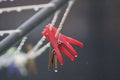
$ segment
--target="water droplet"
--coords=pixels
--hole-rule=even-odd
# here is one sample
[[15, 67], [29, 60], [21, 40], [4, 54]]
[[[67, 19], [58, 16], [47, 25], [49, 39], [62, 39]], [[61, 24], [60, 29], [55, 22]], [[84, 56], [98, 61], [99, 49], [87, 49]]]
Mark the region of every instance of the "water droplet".
[[58, 72], [58, 70], [53, 70], [56, 72]]
[[17, 11], [20, 12], [21, 10], [22, 9], [18, 8]]
[[40, 9], [38, 8], [34, 8], [34, 11], [38, 11]]

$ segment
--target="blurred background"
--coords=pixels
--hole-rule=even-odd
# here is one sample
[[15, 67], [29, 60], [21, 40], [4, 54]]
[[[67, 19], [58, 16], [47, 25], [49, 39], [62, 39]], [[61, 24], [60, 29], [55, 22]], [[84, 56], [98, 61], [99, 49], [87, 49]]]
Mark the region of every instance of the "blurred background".
[[[120, 31], [120, 8], [119, 10], [120, 5], [120, 1], [118, 0], [76, 0], [76, 1], [67, 19], [61, 32], [68, 36], [72, 37], [84, 43], [84, 47], [81, 48], [77, 46], [74, 46], [75, 50], [79, 53], [78, 57], [74, 60], [76, 61], [72, 62], [66, 57], [64, 57], [65, 63], [63, 66], [59, 66], [57, 74], [53, 71], [48, 71], [47, 67], [48, 61], [48, 55], [49, 49], [48, 49], [40, 56], [35, 59], [36, 64], [37, 74], [33, 75], [22, 76], [20, 75], [12, 75], [7, 72], [7, 68], [2, 68], [0, 71], [0, 80], [120, 80], [120, 35], [119, 37]], [[0, 15], [0, 30], [4, 30], [15, 29], [37, 12], [33, 10], [23, 10], [25, 11], [17, 12], [16, 11], [10, 12], [5, 12], [1, 14]], [[0, 2], [0, 8], [5, 7], [20, 6], [25, 5], [40, 4], [49, 2], [51, 0], [22, 0], [6, 1], [4, 0]], [[41, 32], [44, 28], [45, 25], [51, 22], [52, 18], [52, 16], [51, 16], [38, 27], [31, 32], [28, 36], [28, 40], [25, 44], [25, 46], [29, 44], [35, 45], [42, 36]], [[60, 17], [60, 19], [63, 14], [66, 7], [66, 5], [61, 9], [63, 10], [59, 17]], [[57, 26], [60, 20], [58, 20], [57, 24], [55, 25]], [[4, 37], [0, 37], [1, 41]]]

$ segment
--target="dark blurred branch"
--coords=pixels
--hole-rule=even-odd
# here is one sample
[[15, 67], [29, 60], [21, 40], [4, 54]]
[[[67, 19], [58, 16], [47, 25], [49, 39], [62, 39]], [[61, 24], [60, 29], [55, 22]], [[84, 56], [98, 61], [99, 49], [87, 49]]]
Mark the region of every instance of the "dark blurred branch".
[[4, 52], [19, 40], [24, 36], [34, 29], [35, 27], [41, 23], [47, 18], [51, 15], [57, 10], [69, 1], [70, 0], [53, 0], [49, 3], [53, 3], [56, 5], [53, 7], [47, 7], [42, 9], [34, 15], [29, 19], [26, 21], [21, 25], [16, 29], [18, 29], [22, 30], [22, 32], [14, 34], [15, 33], [11, 34], [0, 42], [0, 54], [4, 54], [2, 53]]

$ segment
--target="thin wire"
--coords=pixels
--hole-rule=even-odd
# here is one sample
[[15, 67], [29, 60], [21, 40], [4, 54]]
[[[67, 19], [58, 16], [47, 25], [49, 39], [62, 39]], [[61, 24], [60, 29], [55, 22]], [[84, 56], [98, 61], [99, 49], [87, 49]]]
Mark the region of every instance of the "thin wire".
[[63, 27], [63, 25], [71, 9], [71, 8], [73, 5], [75, 1], [76, 0], [70, 0], [68, 3], [68, 7], [67, 7], [62, 19], [58, 28], [55, 36], [58, 36], [59, 33]]
[[16, 29], [18, 30], [4, 30], [0, 31], [0, 35], [8, 34], [15, 33], [20, 33], [22, 31], [20, 30]]
[[52, 28], [55, 24], [61, 11], [62, 10], [60, 10], [56, 11], [56, 12], [51, 23], [50, 28], [51, 30]]
[[14, 7], [4, 8], [0, 8], [0, 13], [5, 12], [16, 11], [20, 12], [22, 10], [26, 10], [33, 9], [38, 10], [39, 8], [48, 7], [54, 7], [54, 3], [46, 3], [48, 4], [43, 4], [33, 5], [21, 6]]
[[27, 39], [26, 35], [25, 38], [24, 36], [20, 44], [14, 53], [14, 54], [20, 52], [23, 46]]

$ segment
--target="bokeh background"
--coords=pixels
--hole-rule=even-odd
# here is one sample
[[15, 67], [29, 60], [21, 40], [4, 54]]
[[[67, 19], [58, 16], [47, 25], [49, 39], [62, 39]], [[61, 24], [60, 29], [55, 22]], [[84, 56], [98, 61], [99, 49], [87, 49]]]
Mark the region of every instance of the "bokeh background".
[[[82, 48], [75, 46], [74, 47], [78, 53], [79, 55], [75, 60], [74, 62], [71, 62], [68, 58], [64, 57], [65, 63], [65, 65], [61, 66], [60, 65], [57, 74], [53, 71], [48, 71], [47, 67], [48, 61], [48, 55], [49, 49], [46, 50], [42, 55], [35, 59], [37, 67], [37, 70], [38, 74], [34, 75], [23, 76], [13, 75], [8, 74], [6, 68], [1, 69], [0, 72], [0, 80], [120, 80], [120, 26], [120, 1], [118, 0], [76, 0], [76, 1], [64, 25], [64, 27], [61, 32], [68, 36], [75, 38], [83, 42], [84, 43], [84, 47]], [[16, 29], [16, 28], [29, 18], [36, 13], [34, 10], [26, 10], [19, 12], [19, 13], [15, 11], [11, 12], [5, 12], [1, 14], [0, 15], [0, 30]], [[30, 44], [31, 44], [35, 45], [40, 38], [42, 37], [41, 32], [46, 24], [50, 23], [52, 18], [52, 16], [51, 16], [38, 27], [31, 32], [28, 36], [28, 39], [25, 45]], [[26, 5], [35, 4], [46, 3], [50, 1], [51, 0], [14, 0], [14, 2], [6, 1], [0, 3], [0, 8], [5, 7], [19, 6]], [[62, 10], [63, 10], [58, 21], [56, 25], [57, 26], [61, 18], [63, 13], [66, 6], [63, 6]], [[4, 37], [0, 37], [1, 41]]]

